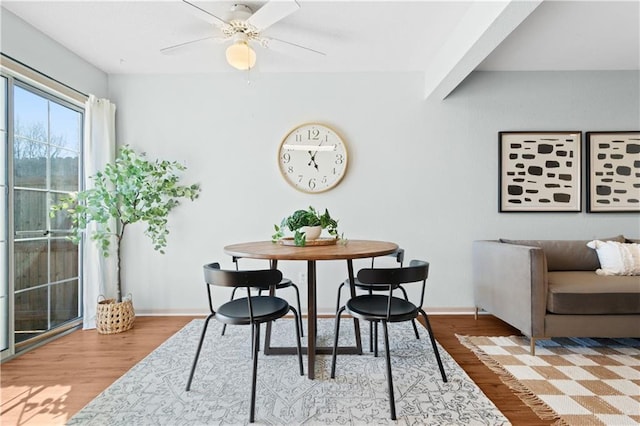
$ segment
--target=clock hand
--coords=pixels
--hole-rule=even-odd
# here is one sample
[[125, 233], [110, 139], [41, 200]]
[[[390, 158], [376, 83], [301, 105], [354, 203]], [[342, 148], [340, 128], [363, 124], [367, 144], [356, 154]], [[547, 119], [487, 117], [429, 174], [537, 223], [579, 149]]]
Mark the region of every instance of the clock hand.
[[310, 154], [311, 158], [308, 164], [308, 166], [311, 166], [313, 164], [315, 169], [319, 171], [318, 165], [317, 164], [315, 160], [315, 155], [316, 155], [318, 151], [312, 154], [311, 150], [307, 152]]
[[[318, 151], [317, 149], [313, 154], [309, 150], [308, 152], [311, 156], [311, 160], [308, 164], [309, 166], [313, 162], [316, 170], [319, 171], [319, 168], [315, 160], [315, 156], [317, 155]], [[319, 147], [323, 145], [324, 140], [321, 140], [319, 145], [317, 146]]]

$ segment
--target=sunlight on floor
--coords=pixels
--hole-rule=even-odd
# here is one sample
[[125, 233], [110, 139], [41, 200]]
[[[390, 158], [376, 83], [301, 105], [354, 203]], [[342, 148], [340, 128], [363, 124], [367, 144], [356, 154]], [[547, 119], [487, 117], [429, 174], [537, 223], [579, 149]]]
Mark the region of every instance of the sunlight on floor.
[[1, 402], [0, 421], [3, 425], [61, 425], [65, 424], [69, 417], [66, 408], [65, 400], [71, 389], [71, 386], [64, 386], [57, 385], [53, 386], [35, 386], [31, 387], [27, 386], [14, 386], [2, 387], [0, 397]]

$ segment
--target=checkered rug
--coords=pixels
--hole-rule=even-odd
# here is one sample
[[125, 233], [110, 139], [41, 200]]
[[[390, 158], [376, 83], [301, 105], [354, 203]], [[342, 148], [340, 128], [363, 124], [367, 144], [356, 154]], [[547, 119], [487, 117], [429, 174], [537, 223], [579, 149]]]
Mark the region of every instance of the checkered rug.
[[536, 341], [536, 355], [531, 357], [529, 339], [521, 336], [497, 337], [458, 336], [460, 342], [471, 350], [511, 388], [544, 420], [556, 420], [556, 425], [640, 425], [640, 339], [602, 339], [572, 338], [552, 339]]

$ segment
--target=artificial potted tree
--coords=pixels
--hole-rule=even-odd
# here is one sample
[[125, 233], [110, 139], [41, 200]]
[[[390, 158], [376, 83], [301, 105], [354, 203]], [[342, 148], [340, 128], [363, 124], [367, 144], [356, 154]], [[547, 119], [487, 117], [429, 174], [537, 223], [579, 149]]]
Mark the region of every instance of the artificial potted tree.
[[295, 246], [305, 246], [308, 241], [318, 239], [325, 228], [334, 241], [340, 238], [338, 234], [338, 221], [332, 218], [326, 208], [324, 213], [320, 214], [314, 207], [310, 206], [307, 210], [298, 210], [288, 217], [283, 218], [280, 225], [274, 225], [276, 233], [272, 235], [272, 241], [275, 242], [281, 241], [284, 236], [284, 230], [287, 229], [294, 233], [293, 240]]
[[126, 145], [120, 148], [115, 162], [105, 166], [104, 170], [91, 177], [94, 183], [93, 188], [82, 191], [61, 199], [59, 203], [51, 207], [51, 216], [61, 211], [67, 213], [72, 223], [70, 239], [76, 244], [80, 242], [88, 224], [94, 222], [97, 226], [90, 238], [98, 244], [103, 256], [108, 257], [111, 244], [115, 244], [115, 249], [117, 256], [117, 293], [115, 297], [99, 301], [96, 317], [96, 329], [103, 334], [110, 334], [128, 330], [132, 327], [134, 315], [132, 302], [130, 297], [124, 300], [122, 296], [121, 257], [121, 244], [128, 226], [139, 221], [146, 224], [145, 234], [151, 239], [154, 249], [164, 254], [168, 233], [167, 224], [169, 212], [179, 204], [179, 199], [186, 198], [193, 200], [199, 196], [200, 188], [198, 184], [186, 185], [179, 185], [180, 173], [187, 168], [180, 163], [163, 160], [148, 161], [144, 153], [139, 154]]

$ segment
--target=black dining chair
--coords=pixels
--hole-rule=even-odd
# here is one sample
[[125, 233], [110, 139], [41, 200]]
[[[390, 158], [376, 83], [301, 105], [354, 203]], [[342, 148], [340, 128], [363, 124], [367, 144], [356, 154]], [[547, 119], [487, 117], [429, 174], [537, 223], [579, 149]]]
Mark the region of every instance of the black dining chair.
[[[353, 317], [375, 323], [382, 322], [385, 346], [388, 389], [391, 419], [396, 420], [395, 400], [394, 395], [390, 356], [388, 330], [387, 323], [414, 321], [420, 313], [424, 318], [436, 359], [444, 382], [448, 382], [427, 314], [422, 308], [429, 269], [429, 263], [421, 260], [412, 260], [408, 267], [390, 268], [365, 268], [360, 270], [357, 275], [358, 280], [365, 284], [386, 286], [386, 294], [368, 294], [356, 296], [350, 299], [339, 309], [336, 317], [331, 372], [331, 378], [335, 378], [337, 351], [341, 315], [345, 311]], [[394, 297], [393, 292], [402, 284], [416, 283], [422, 281], [422, 287], [420, 301], [418, 306], [403, 298]]]
[[[299, 323], [301, 335], [304, 337], [304, 331], [302, 318], [302, 314], [299, 289], [294, 282], [290, 279], [286, 277], [283, 277], [280, 282], [276, 284], [275, 289], [293, 288], [295, 292], [296, 296], [297, 307], [299, 314]], [[236, 256], [232, 256], [232, 260], [235, 264], [236, 270], [240, 270], [239, 265], [239, 260], [242, 257]], [[234, 299], [237, 287], [232, 290], [230, 300]], [[224, 335], [226, 330], [226, 324], [224, 324], [222, 330], [221, 334]], [[258, 289], [258, 294], [261, 294], [262, 289]]]
[[[304, 376], [302, 356], [299, 321], [299, 313], [282, 298], [271, 296], [251, 295], [251, 289], [258, 289], [267, 290], [281, 281], [282, 273], [276, 269], [257, 270], [245, 271], [221, 270], [219, 263], [212, 263], [204, 266], [204, 276], [207, 290], [210, 312], [205, 321], [186, 386], [186, 391], [190, 390], [195, 371], [209, 322], [213, 317], [224, 324], [239, 325], [252, 325], [252, 358], [253, 362], [250, 413], [249, 421], [253, 423], [255, 416], [255, 402], [258, 352], [260, 337], [260, 324], [282, 318], [289, 312], [293, 313], [295, 321], [297, 350], [300, 374]], [[218, 286], [238, 288], [247, 288], [247, 297], [234, 299], [223, 304], [214, 311], [211, 286]]]
[[[354, 288], [364, 290], [371, 294], [375, 291], [388, 291], [388, 285], [384, 284], [366, 284], [359, 281], [357, 277], [354, 277]], [[374, 352], [374, 356], [378, 356], [378, 332], [377, 323], [370, 323], [370, 338], [369, 340], [370, 352]], [[394, 258], [401, 268], [404, 262], [405, 250], [399, 247], [397, 250], [384, 256]], [[350, 284], [349, 278], [347, 278], [339, 285], [338, 289], [336, 307], [336, 314], [341, 306], [341, 292], [343, 287]], [[420, 339], [418, 329], [415, 320], [412, 323], [416, 339]], [[405, 300], [408, 300], [408, 296], [406, 291], [400, 284], [394, 288], [399, 288], [403, 293]], [[371, 257], [371, 268], [375, 268], [375, 261], [376, 257]]]

